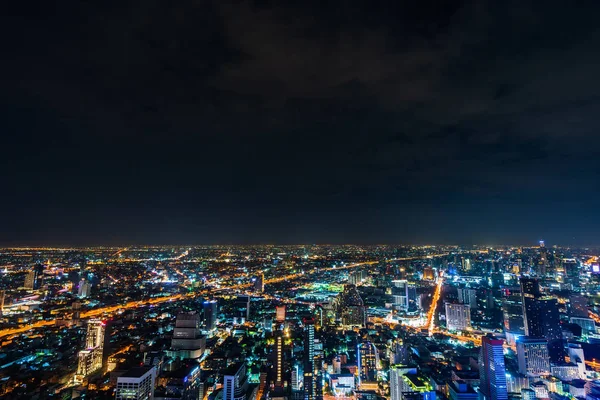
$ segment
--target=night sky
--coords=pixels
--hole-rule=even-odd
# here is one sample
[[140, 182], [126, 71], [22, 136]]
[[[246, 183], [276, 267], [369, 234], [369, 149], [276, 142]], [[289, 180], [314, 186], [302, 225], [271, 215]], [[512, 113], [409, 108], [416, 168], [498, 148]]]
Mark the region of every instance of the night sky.
[[600, 23], [600, 1], [448, 1], [437, 0], [373, 2], [310, 0], [286, 1], [80, 1], [10, 2], [3, 5], [0, 27], [2, 37], [0, 115], [3, 130], [0, 163], [0, 245], [198, 244], [227, 243], [487, 243], [532, 244], [543, 238], [549, 244], [600, 244]]

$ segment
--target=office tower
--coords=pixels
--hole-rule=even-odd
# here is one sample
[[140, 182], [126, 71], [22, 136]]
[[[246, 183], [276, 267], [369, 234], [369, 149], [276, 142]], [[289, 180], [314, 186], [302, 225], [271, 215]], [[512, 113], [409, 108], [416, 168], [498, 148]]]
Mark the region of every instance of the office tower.
[[250, 297], [242, 295], [243, 296], [238, 296], [235, 302], [234, 306], [235, 310], [235, 316], [238, 320], [239, 324], [249, 320], [250, 312]]
[[204, 354], [206, 343], [206, 337], [201, 334], [200, 325], [200, 320], [199, 315], [195, 312], [180, 312], [177, 317], [172, 339], [171, 342], [171, 350], [167, 352], [170, 357], [185, 359], [196, 359], [200, 357]]
[[279, 331], [275, 331], [275, 359], [273, 363], [274, 374], [273, 379], [274, 385], [278, 387], [283, 387], [283, 377], [285, 365], [284, 364], [284, 339], [282, 331], [278, 330]]
[[521, 278], [520, 282], [521, 286], [521, 290], [523, 310], [524, 324], [525, 335], [532, 337], [544, 337], [540, 319], [539, 317], [538, 300], [541, 296], [539, 283], [536, 279], [526, 278]]
[[297, 362], [292, 369], [291, 376], [291, 387], [292, 391], [300, 391], [300, 390], [302, 386], [302, 376], [300, 372], [300, 366]]
[[248, 378], [245, 364], [243, 362], [232, 365], [224, 372], [223, 385], [223, 391], [222, 400], [246, 400], [248, 392]]
[[492, 336], [483, 336], [479, 359], [480, 379], [480, 400], [507, 400], [508, 398], [505, 367], [503, 351], [503, 341]]
[[529, 377], [536, 377], [548, 375], [550, 374], [550, 361], [548, 349], [548, 342], [546, 339], [542, 338], [520, 337], [517, 341], [517, 352], [519, 371], [520, 373]]
[[78, 297], [83, 298], [89, 297], [91, 288], [91, 284], [84, 279], [83, 279], [79, 282], [78, 287]]
[[37, 283], [36, 285], [37, 279], [37, 274], [35, 269], [31, 269], [33, 270], [28, 271], [26, 275], [24, 284], [24, 288], [28, 290], [33, 290], [37, 289]]
[[5, 301], [5, 292], [6, 291], [2, 290], [0, 292], [0, 316], [4, 315], [3, 314], [3, 310]]
[[264, 291], [264, 275], [263, 273], [259, 273], [253, 280], [253, 286], [255, 291], [259, 293], [263, 293]]
[[344, 291], [339, 295], [337, 301], [338, 307], [338, 313], [343, 325], [348, 326], [358, 326], [363, 327], [365, 324], [366, 313], [363, 301], [355, 285], [348, 284], [344, 286]]
[[562, 263], [565, 272], [566, 282], [571, 284], [575, 287], [578, 287], [580, 283], [580, 269], [578, 261], [575, 259], [564, 259]]
[[277, 323], [281, 323], [285, 322], [286, 314], [286, 309], [285, 305], [280, 305], [282, 306], [276, 306], [276, 321]]
[[303, 318], [304, 330], [304, 352], [303, 356], [304, 378], [304, 400], [314, 400], [316, 395], [316, 383], [314, 378], [315, 368], [315, 359], [314, 361], [315, 354], [314, 345], [315, 339], [314, 318]]
[[81, 350], [78, 355], [78, 367], [75, 376], [75, 381], [81, 381], [85, 377], [101, 369], [103, 364], [103, 354], [105, 338], [105, 325], [104, 321], [93, 319], [88, 321], [88, 323], [84, 350]]
[[[201, 371], [199, 365], [190, 365], [169, 373], [159, 379], [159, 387], [155, 392], [155, 399], [168, 400], [196, 400], [203, 399], [204, 395], [204, 382], [201, 381]], [[155, 366], [156, 370], [160, 371], [159, 367]]]
[[217, 301], [205, 301], [203, 304], [203, 321], [204, 329], [209, 332], [216, 329], [217, 322], [218, 306]]
[[468, 304], [472, 311], [477, 309], [477, 290], [472, 288], [458, 288], [458, 301], [463, 304]]
[[520, 294], [510, 294], [503, 299], [502, 308], [503, 314], [504, 328], [505, 332], [508, 332], [516, 334], [524, 334], [524, 323], [523, 312], [522, 299]]
[[153, 367], [137, 367], [131, 369], [117, 378], [117, 382], [115, 394], [115, 400], [150, 400], [154, 399], [154, 391], [156, 379], [156, 369]]
[[469, 305], [463, 304], [445, 303], [446, 321], [446, 326], [448, 330], [458, 331], [467, 329], [471, 327], [471, 322], [470, 309]]
[[548, 341], [549, 352], [551, 361], [555, 363], [564, 362], [564, 349], [562, 341], [562, 329], [560, 323], [560, 318], [557, 299], [551, 298], [543, 298], [538, 300], [538, 308], [541, 330], [542, 328], [542, 337], [545, 337]]
[[391, 364], [402, 364], [404, 365], [409, 364], [410, 360], [409, 352], [407, 346], [405, 346], [403, 340], [399, 338], [396, 338], [390, 343], [388, 351], [388, 358]]
[[379, 362], [378, 352], [374, 344], [370, 342], [362, 342], [357, 347], [357, 358], [359, 374], [359, 381], [361, 386], [365, 382], [377, 382], [377, 370]]
[[568, 354], [570, 359], [570, 362], [574, 364], [578, 367], [579, 375], [579, 379], [586, 379], [586, 369], [584, 351], [580, 344], [573, 343], [569, 343], [567, 349]]

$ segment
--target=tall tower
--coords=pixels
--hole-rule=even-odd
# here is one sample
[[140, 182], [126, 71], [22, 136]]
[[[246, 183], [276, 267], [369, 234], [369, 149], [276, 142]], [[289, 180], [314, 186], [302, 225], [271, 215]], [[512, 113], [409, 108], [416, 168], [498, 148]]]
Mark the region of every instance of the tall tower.
[[261, 273], [256, 276], [253, 281], [254, 281], [254, 290], [259, 293], [263, 293], [264, 291], [264, 273], [261, 272]]
[[304, 371], [304, 400], [314, 400], [316, 396], [316, 383], [314, 378], [315, 370], [315, 364], [314, 360], [315, 354], [314, 344], [315, 340], [315, 323], [314, 318], [303, 318], [304, 328], [304, 353], [303, 357]]
[[216, 329], [217, 320], [218, 306], [216, 301], [205, 301], [203, 304], [203, 317], [204, 327], [206, 331], [212, 331]]
[[521, 278], [520, 282], [521, 286], [522, 300], [525, 335], [533, 337], [544, 337], [542, 327], [540, 323], [538, 301], [541, 295], [538, 279], [525, 278]]
[[480, 352], [480, 360], [479, 364], [480, 372], [480, 400], [507, 400], [508, 398], [505, 367], [503, 349], [503, 341], [492, 336], [484, 336], [482, 339], [482, 344]]
[[78, 367], [77, 372], [75, 376], [75, 380], [80, 381], [85, 377], [101, 369], [103, 364], [103, 352], [105, 328], [105, 322], [101, 320], [93, 319], [88, 321], [88, 324], [86, 336], [85, 348], [79, 352]]
[[542, 298], [537, 300], [538, 308], [542, 336], [548, 340], [548, 347], [551, 361], [557, 363], [564, 362], [565, 358], [565, 354], [562, 339], [562, 331], [560, 323], [560, 318], [558, 306], [558, 300], [554, 298]]
[[167, 353], [171, 356], [183, 359], [197, 359], [203, 355], [206, 347], [206, 337], [200, 334], [200, 320], [199, 315], [195, 312], [180, 312], [177, 317], [171, 343], [171, 351]]
[[378, 353], [373, 343], [369, 342], [363, 342], [357, 346], [357, 355], [359, 375], [361, 385], [364, 382], [376, 382], [377, 380]]
[[536, 338], [520, 337], [517, 341], [517, 352], [519, 371], [522, 374], [531, 377], [538, 377], [544, 375], [548, 375], [551, 373], [550, 366], [550, 360], [548, 350], [548, 343], [546, 339], [542, 338]]
[[275, 349], [274, 372], [274, 385], [278, 387], [283, 387], [284, 357], [284, 340], [282, 331], [279, 330], [275, 332]]

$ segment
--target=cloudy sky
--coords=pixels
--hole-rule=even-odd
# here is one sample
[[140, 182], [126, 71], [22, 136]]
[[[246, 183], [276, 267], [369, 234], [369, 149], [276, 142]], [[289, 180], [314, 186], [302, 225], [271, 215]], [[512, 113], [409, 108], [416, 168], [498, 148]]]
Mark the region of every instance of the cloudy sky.
[[0, 244], [267, 243], [533, 243], [542, 238], [549, 244], [599, 244], [600, 202], [600, 26], [597, 22], [600, 8], [598, 1], [404, 1], [374, 2], [311, 0], [274, 1], [184, 0], [175, 2], [143, 0], [111, 2], [70, 1], [30, 3], [10, 2], [0, 18], [3, 45], [0, 119], [3, 135], [0, 163]]

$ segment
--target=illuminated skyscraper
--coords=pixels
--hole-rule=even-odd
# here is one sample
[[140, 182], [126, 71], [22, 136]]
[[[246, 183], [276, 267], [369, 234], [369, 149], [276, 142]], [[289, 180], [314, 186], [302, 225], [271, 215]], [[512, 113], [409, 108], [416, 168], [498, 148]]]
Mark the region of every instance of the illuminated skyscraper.
[[538, 300], [541, 295], [538, 279], [522, 278], [520, 281], [521, 285], [522, 303], [523, 309], [524, 325], [525, 335], [532, 337], [544, 337], [539, 314]]
[[355, 285], [348, 284], [344, 286], [344, 291], [339, 296], [337, 300], [338, 304], [338, 312], [343, 325], [348, 326], [358, 326], [363, 327], [365, 324], [365, 307], [362, 299]]
[[461, 304], [445, 303], [446, 325], [448, 330], [457, 331], [464, 330], [471, 327], [471, 321], [470, 306], [467, 304]]
[[25, 289], [31, 290], [35, 290], [39, 289], [42, 285], [44, 267], [42, 264], [38, 264], [30, 270], [26, 275], [24, 285]]
[[184, 359], [196, 359], [200, 357], [204, 354], [206, 343], [206, 337], [201, 334], [200, 325], [200, 320], [199, 315], [195, 312], [182, 312], [178, 314], [171, 342], [171, 350], [167, 352], [169, 356]]
[[156, 367], [137, 367], [131, 369], [117, 378], [117, 382], [115, 394], [115, 400], [150, 400], [154, 399], [154, 392], [156, 380]]
[[222, 400], [246, 400], [248, 393], [248, 377], [245, 363], [239, 363], [231, 366], [224, 372], [223, 385], [223, 393]]
[[275, 358], [273, 368], [274, 366], [274, 378], [273, 376], [274, 385], [278, 387], [283, 387], [284, 362], [284, 339], [282, 331], [278, 330], [279, 331], [275, 331]]
[[203, 321], [204, 329], [209, 332], [216, 329], [217, 322], [218, 306], [217, 301], [205, 301], [203, 304]]
[[303, 356], [304, 372], [304, 400], [314, 400], [316, 396], [315, 367], [315, 352], [314, 348], [315, 336], [315, 328], [314, 326], [315, 322], [313, 318], [303, 318], [304, 330], [304, 352]]
[[480, 370], [480, 400], [507, 400], [508, 398], [504, 357], [503, 350], [503, 341], [490, 336], [484, 336], [482, 339], [482, 344], [480, 352], [479, 368]]
[[558, 304], [558, 300], [554, 298], [542, 298], [538, 300], [538, 306], [540, 323], [542, 334], [548, 341], [549, 352], [551, 361], [555, 363], [564, 362], [565, 358], [565, 354], [562, 339], [562, 330], [560, 322], [560, 318]]
[[262, 272], [255, 277], [253, 278], [253, 282], [254, 290], [259, 293], [263, 293], [264, 291], [264, 275]]
[[75, 380], [80, 381], [85, 377], [101, 369], [103, 364], [103, 352], [105, 328], [105, 322], [97, 319], [93, 319], [88, 321], [85, 345], [85, 349], [79, 352], [78, 363], [78, 368], [75, 376]]
[[250, 312], [250, 296], [242, 295], [237, 297], [234, 307], [235, 307], [235, 316], [239, 323], [243, 323], [249, 320]]
[[357, 346], [357, 356], [359, 375], [359, 380], [361, 385], [365, 382], [377, 382], [377, 372], [379, 361], [378, 353], [374, 344], [370, 342], [363, 342]]
[[517, 340], [517, 352], [519, 371], [522, 374], [531, 377], [536, 377], [548, 375], [551, 373], [550, 368], [550, 360], [548, 350], [548, 341], [543, 338], [538, 338], [522, 337]]

